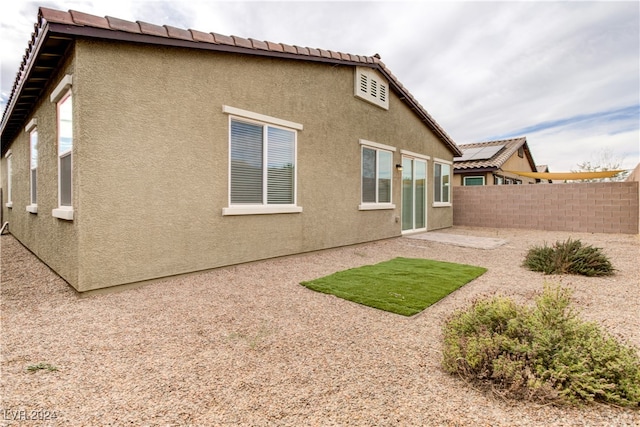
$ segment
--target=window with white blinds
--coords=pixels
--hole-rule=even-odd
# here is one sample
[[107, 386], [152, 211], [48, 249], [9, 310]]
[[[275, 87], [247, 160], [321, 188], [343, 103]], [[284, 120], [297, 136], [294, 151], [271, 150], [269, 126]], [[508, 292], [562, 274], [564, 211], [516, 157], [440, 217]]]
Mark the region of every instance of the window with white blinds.
[[392, 182], [393, 160], [393, 152], [396, 148], [361, 140], [362, 150], [361, 181], [361, 189], [362, 189], [360, 209], [370, 209], [393, 208], [392, 201]]
[[58, 164], [58, 207], [52, 210], [53, 217], [65, 220], [73, 220], [74, 216], [73, 201], [73, 146], [74, 142], [73, 127], [73, 109], [72, 84], [73, 80], [72, 75], [65, 75], [60, 81], [50, 96], [50, 102], [56, 103], [57, 119], [57, 142]]
[[230, 123], [230, 205], [295, 205], [296, 186], [296, 131], [261, 123], [240, 120], [233, 118]]

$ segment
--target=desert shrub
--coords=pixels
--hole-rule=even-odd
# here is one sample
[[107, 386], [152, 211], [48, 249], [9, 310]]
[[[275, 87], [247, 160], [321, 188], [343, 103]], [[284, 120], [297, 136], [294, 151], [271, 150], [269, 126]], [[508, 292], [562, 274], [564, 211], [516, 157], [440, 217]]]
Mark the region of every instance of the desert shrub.
[[613, 274], [614, 270], [610, 261], [602, 252], [600, 248], [596, 248], [590, 245], [583, 245], [580, 240], [575, 240], [569, 239], [564, 242], [557, 242], [550, 247], [545, 244], [541, 247], [535, 247], [529, 250], [524, 261], [524, 266], [530, 270], [543, 272], [545, 274], [577, 274], [589, 276], [600, 276]]
[[636, 349], [618, 341], [593, 323], [581, 321], [570, 307], [570, 291], [564, 288], [545, 286], [544, 292], [537, 298], [534, 307], [518, 305], [504, 297], [476, 300], [469, 309], [457, 311], [448, 320], [444, 328], [443, 366], [445, 370], [507, 397], [544, 402], [576, 404], [596, 401], [624, 406], [640, 407], [640, 360]]

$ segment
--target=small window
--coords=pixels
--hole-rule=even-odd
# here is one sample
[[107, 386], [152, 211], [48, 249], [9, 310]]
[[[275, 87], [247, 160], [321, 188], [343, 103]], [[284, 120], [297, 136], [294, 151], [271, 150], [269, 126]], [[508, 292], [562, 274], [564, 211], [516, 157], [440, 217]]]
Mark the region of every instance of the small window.
[[[291, 123], [292, 128], [250, 119], [255, 118], [270, 119], [269, 117], [260, 115], [226, 106], [225, 112], [239, 113], [246, 117], [230, 117], [229, 153], [230, 157], [229, 200], [229, 207], [222, 210], [224, 215], [283, 213], [302, 212], [301, 208], [296, 205], [296, 159], [297, 129], [302, 129], [301, 125]], [[278, 122], [285, 125], [290, 122], [271, 118], [271, 122]]]
[[464, 179], [463, 185], [466, 186], [481, 186], [485, 185], [485, 177], [483, 176], [465, 176]]
[[524, 156], [524, 149], [525, 148], [522, 147], [518, 148], [518, 156], [521, 158], [525, 157]]
[[369, 141], [361, 140], [361, 203], [359, 207], [360, 210], [380, 209], [391, 209], [395, 207], [392, 203], [393, 159], [393, 152], [396, 148], [380, 144], [374, 143]]
[[450, 164], [434, 162], [434, 204], [443, 206], [450, 205], [450, 184], [451, 166]]
[[6, 207], [11, 209], [13, 205], [12, 200], [12, 153], [10, 149], [5, 155], [7, 168], [7, 198]]
[[37, 129], [33, 129], [30, 133], [30, 197], [30, 201], [31, 205], [37, 205], [37, 178], [38, 156], [38, 133]]
[[56, 103], [57, 119], [57, 141], [58, 163], [58, 208], [52, 210], [52, 216], [60, 219], [69, 220], [73, 220], [73, 200], [72, 171], [73, 161], [72, 157], [73, 147], [73, 104], [71, 87], [72, 83], [72, 76], [67, 74], [53, 91], [50, 97], [50, 101]]
[[70, 92], [67, 96], [62, 99], [58, 105], [58, 145], [59, 167], [59, 205], [68, 207], [72, 206], [72, 150], [73, 146], [72, 105], [72, 96]]
[[366, 67], [356, 67], [355, 90], [355, 96], [374, 104], [385, 109], [389, 109], [388, 94], [388, 82], [374, 70]]
[[37, 213], [37, 179], [38, 157], [38, 138], [37, 121], [34, 117], [25, 127], [25, 131], [29, 133], [29, 185], [30, 191], [29, 202], [30, 204], [26, 206], [26, 210], [31, 213]]
[[503, 185], [504, 183], [504, 179], [503, 177], [498, 175], [494, 175], [494, 185]]

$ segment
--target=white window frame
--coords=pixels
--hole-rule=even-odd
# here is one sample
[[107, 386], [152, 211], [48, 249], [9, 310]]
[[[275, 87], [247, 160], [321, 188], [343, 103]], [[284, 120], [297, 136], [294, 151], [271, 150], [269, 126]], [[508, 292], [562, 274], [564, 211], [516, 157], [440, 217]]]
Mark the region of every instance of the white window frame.
[[13, 207], [12, 192], [12, 173], [13, 175], [12, 166], [12, 150], [9, 149], [5, 155], [6, 162], [7, 168], [7, 201], [5, 205], [8, 209]]
[[[434, 157], [433, 161], [434, 165], [433, 175], [434, 191], [433, 195], [434, 199], [433, 204], [434, 207], [447, 207], [452, 206], [451, 199], [452, 195], [451, 193], [453, 169], [453, 163], [450, 161], [437, 158]], [[449, 182], [446, 187], [448, 192], [448, 202], [436, 201], [435, 198], [435, 189], [436, 181], [435, 172], [437, 164], [442, 165], [447, 165], [449, 168]], [[440, 195], [444, 194], [444, 190], [445, 186], [441, 179]]]
[[[37, 197], [37, 165], [39, 161], [37, 148], [38, 140], [37, 119], [34, 118], [26, 125], [25, 130], [29, 135], [29, 198], [30, 204], [26, 206], [26, 211], [35, 214], [38, 212]], [[36, 139], [36, 156], [35, 167], [32, 161], [33, 160], [34, 140], [34, 135]], [[35, 186], [36, 192], [35, 196], [33, 190]]]
[[[481, 186], [482, 186], [486, 185], [485, 178], [485, 176], [479, 175], [480, 176], [477, 175], [473, 176], [464, 176], [463, 179], [463, 184], [464, 186], [468, 186], [467, 181], [468, 178], [472, 178], [474, 179], [481, 178], [482, 182]], [[473, 186], [475, 186], [474, 184]]]
[[[74, 216], [73, 201], [73, 150], [74, 144], [72, 131], [72, 139], [71, 148], [63, 153], [60, 153], [60, 105], [65, 101], [71, 97], [72, 107], [72, 128], [73, 130], [73, 111], [75, 110], [73, 105], [74, 101], [72, 91], [72, 84], [73, 80], [72, 75], [67, 74], [63, 77], [50, 96], [50, 103], [56, 103], [57, 144], [56, 144], [58, 168], [58, 207], [52, 210], [53, 217], [65, 220], [73, 220]], [[71, 205], [62, 205], [61, 200], [61, 168], [60, 163], [62, 158], [70, 155], [71, 167], [71, 180], [70, 184], [71, 198]]]
[[[361, 154], [360, 155], [360, 203], [358, 209], [361, 210], [372, 210], [395, 209], [396, 207], [393, 201], [393, 185], [394, 177], [393, 175], [394, 169], [393, 153], [397, 151], [396, 147], [391, 146], [370, 141], [363, 139], [359, 140]], [[377, 200], [378, 196], [379, 168], [379, 154], [381, 151], [388, 152], [391, 156], [391, 173], [390, 202], [364, 202], [362, 199], [363, 194], [362, 177], [364, 171], [362, 161], [364, 150], [364, 148], [375, 150], [376, 154], [376, 187], [375, 191]]]
[[[297, 157], [298, 131], [303, 130], [303, 125], [298, 123], [269, 116], [225, 105], [222, 106], [223, 113], [228, 114], [228, 145], [229, 149], [228, 166], [228, 206], [222, 209], [222, 216], [239, 215], [274, 214], [293, 213], [299, 213], [303, 211], [302, 207], [297, 205], [298, 180], [297, 179]], [[263, 182], [264, 189], [263, 190], [264, 204], [232, 204], [231, 199], [231, 123], [233, 120], [263, 126], [264, 130], [268, 127], [278, 128], [293, 132], [294, 136], [294, 175], [293, 204], [268, 204], [266, 200], [268, 180], [265, 178]], [[263, 150], [266, 150], [266, 144], [267, 132], [264, 131]], [[263, 158], [263, 162], [268, 162], [266, 154]], [[264, 168], [263, 173], [268, 173]]]

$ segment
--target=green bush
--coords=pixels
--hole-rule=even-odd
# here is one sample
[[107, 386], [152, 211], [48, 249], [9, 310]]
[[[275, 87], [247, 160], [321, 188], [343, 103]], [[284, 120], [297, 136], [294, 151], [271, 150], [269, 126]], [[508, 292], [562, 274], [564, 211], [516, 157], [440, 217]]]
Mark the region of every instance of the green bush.
[[543, 272], [545, 274], [577, 274], [589, 276], [601, 276], [613, 274], [614, 270], [611, 263], [607, 257], [602, 253], [600, 248], [596, 248], [589, 245], [583, 245], [581, 241], [568, 239], [566, 242], [557, 242], [551, 247], [545, 245], [541, 247], [535, 247], [529, 250], [524, 262], [524, 266], [530, 270]]
[[444, 327], [443, 366], [445, 370], [511, 398], [557, 403], [583, 403], [595, 401], [624, 406], [640, 407], [640, 359], [635, 348], [621, 343], [601, 330], [596, 324], [580, 320], [570, 306], [570, 291], [564, 288], [545, 286], [544, 292], [536, 300], [535, 307], [519, 306], [508, 298], [498, 297], [476, 301], [469, 309], [454, 313]]

